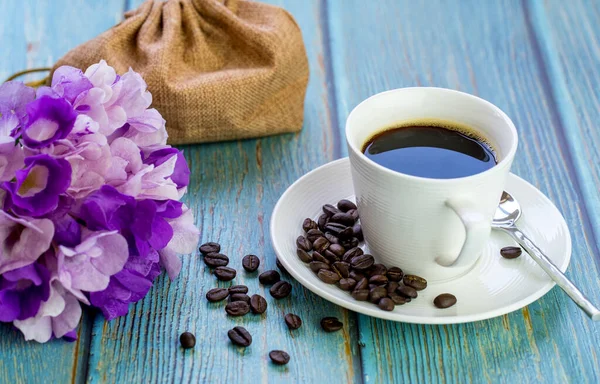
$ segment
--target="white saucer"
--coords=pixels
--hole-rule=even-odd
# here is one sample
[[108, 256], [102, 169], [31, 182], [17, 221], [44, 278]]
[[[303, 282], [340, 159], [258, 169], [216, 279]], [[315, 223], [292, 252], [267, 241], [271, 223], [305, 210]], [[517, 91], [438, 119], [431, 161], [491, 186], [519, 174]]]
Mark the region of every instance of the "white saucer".
[[[554, 283], [527, 254], [512, 260], [502, 258], [499, 254], [500, 248], [515, 244], [507, 235], [494, 231], [486, 248], [474, 268], [464, 276], [447, 282], [432, 283], [413, 301], [387, 312], [368, 302], [356, 301], [346, 292], [333, 285], [324, 284], [296, 254], [295, 239], [303, 233], [301, 225], [306, 216], [315, 219], [321, 214], [321, 206], [327, 203], [334, 204], [341, 199], [355, 200], [348, 157], [319, 167], [300, 178], [283, 194], [274, 209], [271, 221], [271, 236], [274, 249], [280, 261], [293, 277], [312, 292], [342, 307], [374, 317], [409, 323], [436, 324], [463, 323], [491, 318], [517, 310], [539, 299], [553, 287]], [[571, 239], [565, 220], [551, 201], [533, 186], [515, 175], [509, 174], [506, 190], [522, 204], [523, 215], [517, 224], [548, 256], [564, 272], [569, 264], [571, 253]], [[451, 308], [439, 309], [434, 307], [433, 300], [437, 295], [448, 292], [457, 296], [457, 304]]]

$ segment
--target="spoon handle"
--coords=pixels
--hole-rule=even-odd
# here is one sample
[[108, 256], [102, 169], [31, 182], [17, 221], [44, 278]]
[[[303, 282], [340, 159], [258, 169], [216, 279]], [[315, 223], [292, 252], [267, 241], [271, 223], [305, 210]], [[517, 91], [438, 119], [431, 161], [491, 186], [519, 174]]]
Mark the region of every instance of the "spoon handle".
[[511, 235], [527, 252], [540, 266], [570, 297], [593, 321], [600, 321], [600, 310], [593, 305], [584, 295], [552, 262], [527, 236], [516, 227], [514, 226], [501, 228]]

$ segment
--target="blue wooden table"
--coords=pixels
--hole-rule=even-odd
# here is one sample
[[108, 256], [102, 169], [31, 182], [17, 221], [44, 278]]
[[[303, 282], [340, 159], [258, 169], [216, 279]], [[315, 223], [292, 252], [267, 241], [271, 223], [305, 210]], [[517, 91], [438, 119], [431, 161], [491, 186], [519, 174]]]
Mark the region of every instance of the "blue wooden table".
[[[306, 98], [304, 130], [298, 134], [243, 141], [183, 147], [192, 169], [192, 180], [185, 202], [193, 208], [203, 241], [219, 241], [239, 269], [242, 254], [258, 253], [265, 268], [276, 268], [268, 233], [271, 210], [282, 192], [299, 176], [322, 164], [346, 155], [343, 128], [348, 112], [363, 99], [379, 91], [408, 86], [437, 86], [457, 89], [483, 97], [506, 111], [516, 124], [522, 141], [512, 170], [546, 193], [565, 215], [573, 237], [573, 258], [567, 274], [595, 303], [600, 303], [600, 5], [599, 1], [488, 0], [268, 0], [291, 11], [301, 27], [310, 62], [311, 78]], [[227, 319], [221, 304], [209, 304], [203, 296], [216, 282], [197, 255], [185, 258], [181, 276], [172, 283], [162, 276], [147, 297], [132, 308], [129, 315], [107, 324], [101, 315], [86, 313], [75, 344], [56, 340], [44, 345], [24, 342], [21, 335], [6, 325], [0, 325], [0, 383], [55, 383], [78, 382], [105, 383], [219, 382], [386, 383], [483, 383], [600, 383], [600, 326], [589, 321], [557, 287], [529, 307], [495, 319], [468, 324], [445, 326], [414, 325], [378, 320], [350, 312], [325, 301], [294, 283], [293, 299], [272, 303], [265, 318]], [[70, 49], [119, 22], [124, 11], [139, 5], [139, 0], [0, 0], [0, 81], [20, 69], [50, 65]], [[243, 324], [254, 336], [254, 344], [245, 350], [230, 345], [226, 333], [235, 324]], [[317, 326], [323, 316], [336, 316], [345, 322], [345, 331], [326, 335]], [[288, 350], [293, 359], [285, 368], [270, 364], [267, 355], [272, 348]], [[188, 329], [199, 338], [195, 351], [182, 351], [178, 345], [177, 336]], [[281, 318], [287, 311], [300, 315], [306, 324], [298, 331], [289, 332]], [[237, 279], [255, 292], [266, 293], [255, 278], [243, 274]]]

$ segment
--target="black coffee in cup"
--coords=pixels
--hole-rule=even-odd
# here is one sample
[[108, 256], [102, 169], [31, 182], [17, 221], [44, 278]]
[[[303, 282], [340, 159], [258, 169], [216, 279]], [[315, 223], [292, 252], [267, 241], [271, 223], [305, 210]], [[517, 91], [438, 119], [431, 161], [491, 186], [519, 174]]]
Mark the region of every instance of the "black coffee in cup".
[[378, 133], [368, 140], [363, 147], [363, 153], [373, 161], [389, 169], [409, 175], [437, 179], [447, 179], [464, 177], [480, 173], [494, 166], [497, 162], [496, 155], [487, 141], [472, 130], [457, 124], [436, 121], [417, 123], [390, 128]]

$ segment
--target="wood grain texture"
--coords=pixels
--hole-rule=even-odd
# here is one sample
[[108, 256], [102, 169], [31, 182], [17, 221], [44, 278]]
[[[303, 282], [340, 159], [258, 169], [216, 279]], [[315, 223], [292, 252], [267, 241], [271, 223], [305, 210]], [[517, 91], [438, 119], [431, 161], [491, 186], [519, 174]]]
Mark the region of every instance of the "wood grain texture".
[[[0, 0], [0, 52], [2, 56], [0, 63], [0, 82], [13, 73], [23, 69], [50, 65], [72, 47], [95, 36], [115, 23], [115, 17], [123, 9], [124, 0], [116, 0], [93, 2], [82, 0], [40, 1], [30, 0], [24, 1]], [[55, 341], [42, 345], [32, 342], [25, 342], [21, 333], [6, 324], [0, 324], [0, 383], [64, 383], [85, 381], [91, 329], [91, 319], [86, 313], [78, 332], [79, 340], [74, 343]], [[40, 78], [40, 75], [30, 75], [29, 80]]]
[[[600, 304], [600, 290], [598, 286], [598, 252], [589, 216], [598, 212], [587, 212], [579, 181], [573, 169], [573, 157], [577, 156], [565, 141], [565, 130], [570, 128], [563, 125], [550, 88], [547, 72], [524, 5], [518, 1], [481, 2], [477, 1], [448, 2], [444, 1], [415, 2], [403, 1], [329, 1], [328, 15], [331, 28], [332, 59], [339, 121], [344, 121], [351, 109], [363, 99], [377, 92], [404, 86], [439, 86], [457, 89], [478, 95], [496, 104], [511, 116], [518, 128], [521, 142], [513, 170], [546, 193], [565, 215], [573, 236], [573, 256], [568, 276], [596, 302]], [[553, 289], [546, 297], [522, 310], [493, 320], [453, 326], [432, 326], [400, 324], [359, 316], [360, 343], [362, 350], [364, 380], [370, 382], [430, 382], [434, 383], [457, 382], [558, 382], [591, 383], [599, 381], [598, 348], [600, 337], [596, 328], [559, 289]], [[577, 29], [577, 21], [563, 27]], [[563, 9], [556, 1], [547, 6]], [[554, 22], [555, 34], [562, 33]]]
[[[304, 129], [300, 134], [271, 137], [266, 139], [183, 147], [192, 171], [192, 178], [185, 202], [191, 206], [201, 231], [201, 241], [218, 241], [231, 259], [230, 265], [239, 271], [234, 283], [247, 285], [252, 293], [259, 293], [267, 298], [269, 307], [266, 315], [261, 317], [249, 314], [242, 318], [228, 318], [224, 311], [224, 303], [210, 304], [205, 298], [206, 291], [216, 286], [229, 286], [229, 283], [218, 283], [198, 254], [185, 257], [181, 275], [173, 282], [160, 278], [145, 300], [132, 307], [128, 316], [107, 324], [100, 316], [94, 323], [88, 379], [91, 383], [208, 382], [214, 383], [299, 382], [320, 382], [326, 377], [341, 383], [359, 381], [361, 376], [354, 315], [318, 297], [294, 282], [292, 297], [278, 301], [271, 299], [267, 288], [258, 284], [257, 274], [246, 274], [241, 267], [241, 257], [252, 252], [261, 258], [260, 271], [275, 268], [275, 256], [270, 244], [269, 231], [270, 212], [281, 194], [297, 177], [313, 168], [334, 159], [339, 141], [337, 125], [333, 131], [331, 120], [337, 116], [328, 109], [327, 77], [323, 57], [324, 37], [321, 32], [322, 11], [319, 1], [299, 2], [292, 0], [272, 3], [286, 6], [294, 15], [302, 29], [310, 61], [311, 79], [306, 100]], [[232, 346], [227, 337], [227, 331], [236, 325], [245, 326], [254, 337], [253, 345], [246, 349]], [[344, 332], [326, 334], [319, 329], [319, 320], [325, 316], [338, 316], [346, 325]], [[292, 361], [285, 367], [278, 367], [269, 362], [268, 351], [282, 348], [290, 353]], [[195, 333], [198, 343], [193, 351], [184, 351], [178, 346], [178, 335], [186, 330]], [[298, 331], [289, 332], [282, 317], [289, 312], [297, 313], [305, 323]], [[284, 275], [284, 279], [290, 281], [291, 277]]]

